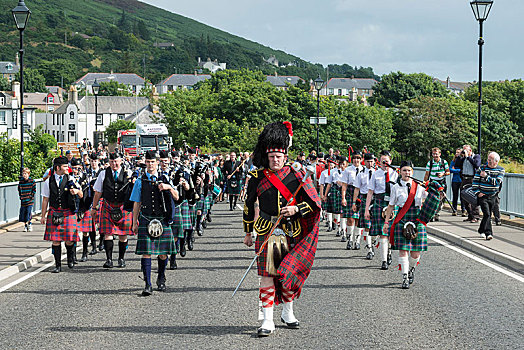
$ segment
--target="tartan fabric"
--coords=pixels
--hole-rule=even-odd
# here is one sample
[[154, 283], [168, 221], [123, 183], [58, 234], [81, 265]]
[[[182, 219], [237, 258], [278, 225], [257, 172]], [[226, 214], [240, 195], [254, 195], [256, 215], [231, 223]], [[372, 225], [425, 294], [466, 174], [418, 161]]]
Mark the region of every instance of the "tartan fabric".
[[204, 210], [206, 214], [211, 208], [213, 201], [213, 196], [211, 192], [206, 196], [205, 202], [205, 206]]
[[183, 227], [182, 208], [182, 204], [179, 205], [174, 207], [174, 210], [173, 221], [170, 226], [174, 236], [179, 238], [183, 238], [183, 233], [184, 231]]
[[[407, 211], [404, 217], [396, 225], [394, 231], [394, 237], [392, 247], [393, 250], [420, 251], [427, 251], [427, 238], [426, 227], [422, 224], [416, 221], [419, 215], [420, 209], [413, 206]], [[405, 239], [402, 233], [403, 228], [404, 224], [409, 221], [413, 222], [416, 225], [418, 233], [417, 238], [414, 240], [409, 241]]]
[[367, 195], [359, 194], [359, 199], [360, 197], [361, 201], [359, 209], [359, 218], [357, 226], [360, 228], [365, 228], [370, 229], [371, 227], [371, 221], [365, 219], [365, 206]]
[[342, 217], [345, 218], [349, 218], [358, 219], [359, 217], [359, 213], [352, 210], [353, 193], [354, 189], [352, 186], [348, 186], [346, 193], [346, 200], [347, 204], [346, 206], [342, 206]]
[[148, 233], [147, 227], [151, 219], [156, 219], [153, 217], [145, 217], [141, 215], [139, 219], [139, 224], [135, 254], [140, 255], [169, 255], [175, 253], [175, 243], [172, 231], [170, 226], [165, 224], [162, 218], [156, 218], [163, 222], [163, 232], [161, 236], [157, 238], [152, 238]]
[[90, 210], [87, 210], [84, 214], [84, 216], [81, 221], [80, 220], [77, 224], [77, 230], [80, 232], [94, 232], [95, 230], [93, 218]]
[[95, 224], [99, 226], [97, 227], [100, 228], [102, 216], [102, 207], [104, 203], [105, 202], [103, 198], [100, 198], [99, 203], [99, 208], [97, 212], [97, 216], [96, 219]]
[[341, 190], [339, 186], [333, 184], [330, 189], [329, 195], [328, 198], [328, 212], [336, 214], [341, 214], [342, 212], [342, 203]]
[[227, 180], [227, 193], [231, 195], [239, 195], [241, 191], [242, 187], [241, 186], [241, 181], [239, 180], [237, 180], [237, 187], [232, 187], [231, 184], [232, 179], [228, 179], [230, 180]]
[[197, 215], [197, 211], [196, 204], [194, 205], [189, 205], [189, 212], [191, 225], [189, 229], [192, 229], [196, 224]]
[[[76, 216], [71, 210], [67, 209], [55, 209], [50, 206], [47, 215], [46, 226], [44, 236], [44, 240], [51, 241], [79, 241], [80, 239], [77, 233], [77, 221]], [[54, 225], [52, 222], [52, 218], [53, 212], [62, 212], [64, 215], [64, 220], [63, 224], [59, 225]]]
[[192, 227], [189, 205], [186, 199], [182, 203], [181, 207], [182, 221], [182, 226], [183, 230], [191, 229]]
[[[279, 277], [271, 274], [267, 270], [267, 245], [259, 256], [257, 260], [257, 270], [259, 276], [272, 277]], [[255, 243], [255, 251], [258, 252], [261, 246], [267, 237], [267, 233], [265, 234], [261, 234], [257, 231]], [[292, 247], [291, 246], [292, 241], [290, 237], [286, 235], [288, 246]], [[300, 236], [295, 239], [301, 239], [302, 237]]]
[[200, 210], [200, 211], [204, 212], [205, 208], [205, 198], [201, 198], [196, 204], [196, 210]]
[[374, 196], [373, 202], [373, 206], [371, 212], [371, 223], [370, 236], [388, 236], [388, 234], [384, 234], [383, 229], [384, 224], [384, 220], [382, 216], [383, 208], [387, 207], [390, 202], [384, 201], [384, 194], [379, 194]]
[[[111, 205], [108, 201], [104, 201], [102, 207], [101, 213], [100, 224], [99, 228], [100, 234], [107, 235], [134, 235], [132, 228], [132, 213], [128, 212], [123, 209], [123, 205], [119, 206], [115, 205], [116, 206]], [[123, 217], [118, 223], [114, 224], [110, 217], [110, 209], [113, 207], [119, 207], [122, 211]]]
[[434, 190], [430, 187], [429, 192], [428, 190], [428, 195], [421, 207], [419, 216], [416, 220], [424, 225], [427, 225], [439, 210], [440, 204], [441, 203], [440, 196], [440, 192]]

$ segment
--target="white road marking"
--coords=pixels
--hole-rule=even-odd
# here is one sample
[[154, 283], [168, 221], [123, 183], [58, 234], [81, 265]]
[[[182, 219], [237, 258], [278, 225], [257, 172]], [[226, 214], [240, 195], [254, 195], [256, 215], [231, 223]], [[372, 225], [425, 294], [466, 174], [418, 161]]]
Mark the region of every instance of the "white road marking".
[[463, 250], [449, 243], [434, 237], [428, 234], [428, 239], [432, 240], [439, 244], [457, 252], [482, 264], [487, 266], [495, 270], [504, 274], [521, 282], [524, 282], [524, 277], [520, 275], [507, 270], [501, 267], [479, 257]]
[[242, 211], [243, 209], [243, 208], [240, 204], [236, 204], [236, 208], [237, 208]]
[[26, 280], [32, 277], [46, 269], [55, 264], [54, 260], [41, 267], [35, 271], [32, 272], [8, 284], [0, 288], [0, 293], [1, 293], [9, 289]]

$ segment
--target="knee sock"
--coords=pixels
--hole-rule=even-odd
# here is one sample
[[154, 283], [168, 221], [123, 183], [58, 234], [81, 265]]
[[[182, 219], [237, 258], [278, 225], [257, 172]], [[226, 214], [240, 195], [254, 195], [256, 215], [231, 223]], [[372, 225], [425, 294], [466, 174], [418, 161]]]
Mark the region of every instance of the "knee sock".
[[400, 268], [401, 272], [403, 275], [408, 273], [409, 269], [409, 261], [408, 257], [399, 257], [398, 261], [399, 261]]
[[354, 234], [355, 225], [352, 226], [350, 226], [348, 230], [349, 230], [348, 235], [348, 239], [353, 242]]
[[158, 265], [158, 279], [160, 280], [164, 280], [165, 282], [165, 273], [167, 262], [167, 258], [165, 259], [164, 260], [159, 257], [157, 257]]
[[419, 263], [420, 257], [416, 259], [411, 257], [411, 254], [409, 257], [409, 266], [413, 267], [411, 268], [415, 268], [417, 267]]
[[331, 213], [327, 213], [327, 220], [330, 225], [331, 225], [331, 224], [333, 220], [333, 214]]
[[282, 298], [284, 303], [292, 302], [294, 299], [295, 293], [289, 290], [283, 289], [282, 292]]
[[372, 251], [372, 247], [371, 236], [369, 236], [369, 232], [365, 231], [364, 232], [364, 240], [366, 243], [366, 247], [370, 253]]
[[268, 308], [273, 307], [275, 295], [275, 288], [276, 287], [273, 286], [269, 287], [260, 287], [259, 292], [259, 297], [262, 302], [262, 307], [264, 308]]
[[62, 252], [61, 245], [52, 245], [52, 252], [55, 260], [55, 264], [57, 267], [61, 266], [61, 256]]
[[96, 232], [94, 231], [90, 232], [89, 231], [89, 236], [91, 243], [92, 247], [95, 248], [96, 248]]
[[387, 261], [388, 247], [388, 240], [386, 236], [380, 236], [379, 239], [379, 245], [381, 254], [382, 262]]
[[345, 218], [342, 218], [341, 224], [340, 225], [343, 237], [344, 236], [346, 236], [347, 224], [347, 222]]
[[198, 216], [197, 214], [196, 225], [197, 228], [200, 227], [202, 220], [202, 214], [199, 214]]
[[151, 258], [142, 258], [141, 261], [141, 265], [145, 283], [146, 283], [146, 286], [151, 286]]
[[104, 246], [106, 253], [106, 257], [108, 260], [112, 260], [112, 256], [113, 250], [114, 245], [113, 240], [104, 240]]
[[125, 242], [119, 241], [119, 259], [124, 259], [125, 254], [127, 249], [128, 243], [126, 240]]
[[85, 236], [84, 234], [82, 243], [83, 247], [82, 246], [83, 250], [83, 255], [86, 254], [87, 254], [88, 250], [89, 240], [89, 236]]

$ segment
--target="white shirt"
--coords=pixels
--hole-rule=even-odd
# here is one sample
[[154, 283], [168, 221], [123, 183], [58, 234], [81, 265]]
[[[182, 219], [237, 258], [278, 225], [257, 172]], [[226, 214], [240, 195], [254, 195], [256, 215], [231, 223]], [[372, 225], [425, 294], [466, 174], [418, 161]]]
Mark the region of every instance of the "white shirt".
[[[385, 193], [386, 189], [386, 172], [380, 168], [374, 172], [368, 185], [368, 189], [373, 191], [374, 194], [378, 194]], [[396, 182], [398, 178], [398, 174], [392, 169], [386, 169], [389, 173], [389, 178], [390, 182]]]
[[[103, 170], [105, 171], [101, 171], [97, 178], [93, 188], [96, 192], [98, 192], [102, 193], [103, 191], [103, 184], [107, 170], [111, 171], [111, 168], [107, 168]], [[117, 176], [119, 176], [120, 172], [122, 171], [122, 167], [115, 172], [118, 174]]]
[[[41, 192], [42, 197], [49, 198], [50, 196], [49, 182], [52, 178], [50, 177], [44, 182]], [[54, 175], [54, 182], [55, 180], [58, 187], [60, 184], [60, 178], [63, 177], [63, 181], [67, 180], [65, 178], [66, 175], [57, 175], [55, 172]]]
[[335, 168], [336, 169], [332, 169], [332, 183], [337, 185], [338, 186], [337, 182], [342, 181], [343, 173], [341, 169]]
[[319, 183], [321, 185], [326, 185], [332, 183], [333, 171], [334, 170], [331, 170], [329, 176], [328, 173], [328, 169], [327, 169], [323, 171], [322, 172], [320, 176]]
[[[402, 207], [407, 200], [409, 194], [409, 190], [404, 181], [400, 179], [400, 184], [396, 183], [396, 184], [392, 186], [391, 191], [389, 205]], [[416, 207], [420, 207], [424, 199], [426, 198], [427, 194], [423, 185], [417, 185], [417, 190], [414, 201]], [[410, 185], [413, 186], [414, 182]]]
[[370, 174], [371, 174], [371, 178], [374, 171], [374, 169], [370, 168], [372, 169], [365, 168], [364, 170], [357, 175], [353, 185], [357, 188], [359, 188], [360, 194], [367, 194], [368, 192], [368, 183], [370, 178]]
[[347, 167], [344, 171], [342, 175], [342, 180], [340, 180], [348, 185], [354, 186], [355, 178], [356, 180], [357, 170], [358, 170], [359, 174], [363, 169], [360, 165], [358, 169], [352, 163], [351, 165]]

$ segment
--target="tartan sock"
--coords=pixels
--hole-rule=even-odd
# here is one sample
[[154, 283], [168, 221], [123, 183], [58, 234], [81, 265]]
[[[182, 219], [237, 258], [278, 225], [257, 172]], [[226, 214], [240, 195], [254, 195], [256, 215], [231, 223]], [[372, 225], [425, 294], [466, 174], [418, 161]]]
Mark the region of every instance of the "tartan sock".
[[159, 280], [165, 280], [165, 273], [167, 262], [167, 258], [165, 259], [164, 260], [159, 257], [157, 257], [158, 265], [158, 276]]
[[295, 293], [294, 293], [291, 291], [286, 289], [282, 289], [282, 299], [284, 303], [288, 303], [293, 301], [294, 299]]
[[276, 287], [273, 286], [269, 287], [260, 287], [259, 292], [259, 297], [262, 302], [262, 307], [265, 308], [269, 308], [273, 307], [275, 295], [275, 288]]
[[403, 275], [408, 273], [409, 269], [409, 261], [408, 257], [399, 257], [398, 262], [399, 260], [400, 269]]
[[52, 245], [52, 252], [55, 260], [55, 264], [57, 268], [58, 267], [61, 266], [61, 256], [62, 252], [61, 245]]
[[87, 254], [89, 242], [89, 236], [85, 236], [84, 234], [82, 242], [83, 248], [82, 246], [83, 250], [83, 254]]
[[354, 235], [354, 233], [355, 225], [353, 225], [349, 227], [348, 237], [350, 241], [353, 241]]
[[416, 259], [411, 257], [411, 254], [409, 257], [409, 266], [411, 266], [413, 268], [417, 267], [419, 264], [420, 256]]
[[96, 232], [94, 231], [90, 232], [89, 231], [89, 236], [91, 243], [92, 247], [95, 248], [96, 248]]
[[380, 236], [379, 239], [379, 244], [381, 255], [382, 261], [387, 261], [388, 247], [388, 240], [386, 236]]
[[144, 278], [144, 280], [146, 284], [146, 286], [151, 286], [151, 258], [141, 258], [141, 266]]
[[119, 245], [118, 243], [119, 249], [119, 259], [124, 259], [125, 254], [128, 246], [128, 242], [126, 240], [125, 242], [119, 241]]
[[112, 260], [113, 249], [114, 245], [113, 240], [104, 240], [104, 246], [106, 254], [106, 258], [109, 260]]

